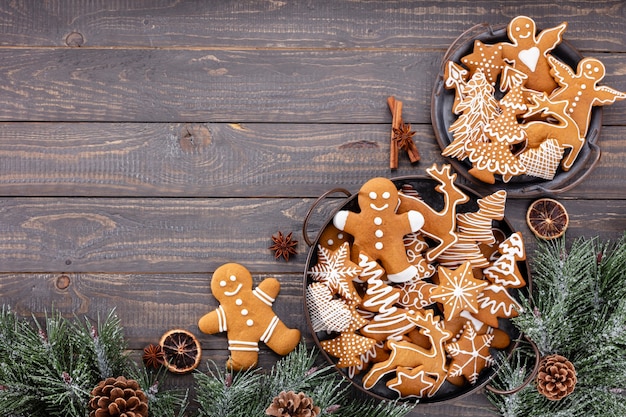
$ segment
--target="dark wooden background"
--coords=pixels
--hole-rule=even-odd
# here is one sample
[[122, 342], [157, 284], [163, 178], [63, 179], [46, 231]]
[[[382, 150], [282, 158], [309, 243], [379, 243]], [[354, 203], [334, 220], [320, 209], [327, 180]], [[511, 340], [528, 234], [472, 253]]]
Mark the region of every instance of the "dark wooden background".
[[[431, 92], [447, 47], [464, 31], [482, 22], [503, 26], [520, 13], [531, 17], [544, 29], [568, 21], [565, 38], [584, 55], [600, 58], [608, 70], [603, 84], [626, 92], [626, 4], [621, 1], [510, 2], [506, 1], [244, 1], [72, 1], [0, 1], [0, 300], [22, 316], [41, 315], [53, 309], [94, 318], [116, 307], [134, 354], [172, 328], [186, 328], [199, 336], [206, 358], [225, 361], [227, 341], [224, 335], [202, 336], [195, 326], [199, 317], [217, 306], [208, 289], [212, 271], [230, 260], [247, 266], [257, 280], [275, 275], [284, 286], [274, 308], [289, 326], [298, 327], [311, 341], [303, 316], [302, 284], [308, 249], [301, 234], [303, 219], [317, 196], [337, 185], [354, 192], [372, 176], [423, 175], [432, 162], [443, 163], [430, 122]], [[626, 102], [621, 102], [604, 109], [600, 163], [581, 185], [559, 196], [572, 217], [566, 240], [582, 236], [618, 239], [626, 229]], [[403, 153], [398, 171], [388, 169], [390, 116], [385, 99], [392, 94], [404, 103], [403, 118], [414, 126], [422, 161], [412, 166]], [[491, 416], [493, 410], [481, 392], [448, 403], [418, 406], [410, 416]], [[280, 230], [299, 239], [299, 254], [289, 262], [276, 261], [268, 249], [271, 235]], [[524, 235], [530, 255], [537, 245], [523, 219], [531, 199], [509, 200], [505, 216]], [[326, 200], [314, 211], [309, 232], [311, 238], [343, 200], [337, 195]], [[263, 349], [261, 364], [270, 368], [277, 356]], [[179, 377], [174, 381], [185, 386], [191, 377]]]

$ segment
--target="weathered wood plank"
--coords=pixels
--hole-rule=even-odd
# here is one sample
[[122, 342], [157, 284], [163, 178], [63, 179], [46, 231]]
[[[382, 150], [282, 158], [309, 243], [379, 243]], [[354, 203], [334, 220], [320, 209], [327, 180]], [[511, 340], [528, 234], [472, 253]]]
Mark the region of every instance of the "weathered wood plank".
[[[296, 272], [303, 271], [308, 250], [301, 236], [302, 222], [314, 199], [264, 199], [260, 198], [174, 199], [5, 198], [0, 200], [0, 247], [3, 253], [2, 270], [10, 272], [129, 272], [178, 273], [211, 271], [225, 262], [245, 262], [256, 271], [271, 272]], [[626, 228], [626, 200], [566, 200], [566, 206], [572, 218], [568, 237], [600, 235], [605, 238], [618, 238]], [[275, 260], [272, 252], [267, 249], [271, 242], [270, 236], [279, 230], [285, 233], [294, 232], [294, 238], [300, 242], [299, 253], [289, 263]], [[525, 221], [528, 200], [508, 200], [507, 213], [515, 229], [530, 237]], [[308, 235], [314, 240], [316, 231], [329, 219], [330, 212], [340, 206], [343, 200], [332, 199], [324, 202], [313, 214]]]
[[[209, 51], [181, 50], [91, 49], [63, 49], [18, 49], [0, 50], [0, 121], [175, 122], [235, 122], [328, 123], [385, 123], [390, 121], [385, 99], [392, 94], [404, 102], [403, 118], [414, 123], [430, 123], [431, 95], [444, 53], [430, 50], [399, 52], [356, 50], [349, 51], [285, 50], [215, 50]], [[623, 75], [623, 60], [621, 54], [597, 54], [608, 70], [603, 84], [626, 91], [626, 79]], [[626, 104], [621, 102], [607, 108], [604, 115], [604, 125], [622, 125], [626, 115]]]
[[[213, 197], [316, 197], [337, 185], [355, 191], [370, 177], [381, 176], [426, 175], [425, 169], [434, 164], [447, 163], [441, 156], [430, 125], [412, 125], [416, 131], [415, 139], [422, 158], [421, 162], [413, 165], [401, 151], [399, 168], [393, 171], [388, 168], [389, 138], [390, 124], [231, 124], [209, 123], [200, 124], [160, 123], [141, 124], [129, 123], [1, 123], [0, 128], [0, 195], [6, 196]], [[598, 143], [603, 152], [600, 162], [587, 179], [565, 195], [569, 197], [615, 199], [626, 198], [626, 152], [623, 145], [624, 127], [607, 126], [602, 131]]]
[[459, 35], [473, 25], [485, 22], [502, 26], [520, 13], [533, 17], [541, 28], [553, 27], [564, 21], [569, 21], [567, 37], [585, 50], [624, 51], [626, 36], [622, 1], [562, 1], [555, 5], [539, 1], [527, 1], [522, 4], [498, 4], [491, 1], [458, 2], [430, 2], [385, 1], [351, 2], [332, 1], [244, 2], [228, 1], [210, 2], [163, 0], [144, 2], [101, 0], [84, 3], [28, 1], [2, 2], [0, 9], [0, 45], [22, 46], [149, 47], [343, 48], [398, 48], [411, 49], [423, 45], [444, 49]]

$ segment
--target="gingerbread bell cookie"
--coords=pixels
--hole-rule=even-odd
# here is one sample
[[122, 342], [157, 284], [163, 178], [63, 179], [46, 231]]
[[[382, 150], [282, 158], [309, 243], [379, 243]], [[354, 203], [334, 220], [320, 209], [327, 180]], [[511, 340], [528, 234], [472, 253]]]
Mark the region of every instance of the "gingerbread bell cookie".
[[[520, 263], [526, 259], [522, 236], [518, 232], [507, 236], [493, 226], [504, 218], [507, 192], [500, 190], [470, 203], [470, 197], [455, 183], [456, 177], [447, 166], [432, 165], [427, 171], [434, 185], [426, 200], [410, 182], [404, 182], [398, 186], [390, 180], [375, 178], [362, 186], [358, 196], [358, 211], [342, 210], [337, 212], [329, 229], [321, 231], [316, 254], [307, 271], [306, 303], [313, 329], [320, 340], [320, 346], [350, 378], [354, 378], [366, 389], [395, 398], [435, 398], [444, 387], [447, 392], [457, 386], [477, 384], [484, 369], [492, 364], [491, 350], [507, 348], [512, 340], [501, 326], [502, 322], [516, 316], [521, 308], [513, 294], [526, 284]], [[339, 232], [342, 236], [340, 245], [334, 245]], [[459, 79], [464, 80], [463, 72], [458, 72]]]
[[563, 40], [568, 22], [540, 31], [531, 17], [519, 16], [511, 20], [506, 29], [507, 40], [490, 44], [475, 40], [471, 51], [456, 62], [449, 61], [444, 64], [444, 86], [455, 94], [451, 110], [456, 117], [448, 129], [451, 136], [450, 142], [442, 151], [442, 155], [470, 162], [469, 174], [484, 183], [495, 184], [497, 180], [506, 183], [521, 175], [542, 180], [552, 180], [557, 173], [570, 170], [585, 145], [593, 107], [608, 105], [626, 98], [626, 93], [599, 84], [606, 72], [604, 65], [597, 58], [585, 57], [573, 68], [560, 60], [554, 53]]
[[227, 363], [228, 368], [236, 371], [243, 370], [256, 366], [258, 360], [259, 342], [263, 342], [271, 349], [278, 354], [285, 355], [294, 350], [301, 339], [300, 330], [288, 328], [273, 311], [272, 306], [280, 290], [280, 282], [274, 278], [265, 278], [257, 287], [253, 289], [253, 279], [250, 273], [244, 266], [234, 263], [226, 263], [215, 270], [211, 282], [211, 291], [220, 304], [218, 308], [202, 316], [198, 323], [199, 328], [203, 333], [212, 334], [223, 332], [227, 333], [230, 356]]

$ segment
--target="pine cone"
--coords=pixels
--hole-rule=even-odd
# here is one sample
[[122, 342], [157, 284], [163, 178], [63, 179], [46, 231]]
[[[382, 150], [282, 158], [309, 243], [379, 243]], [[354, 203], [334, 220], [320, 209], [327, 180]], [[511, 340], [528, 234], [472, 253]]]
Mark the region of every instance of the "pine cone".
[[89, 417], [148, 417], [148, 400], [146, 395], [140, 388], [137, 381], [120, 376], [116, 378], [111, 377], [99, 383], [91, 392], [92, 397], [89, 403], [90, 411]]
[[321, 412], [320, 407], [314, 405], [312, 399], [305, 394], [301, 392], [297, 394], [292, 391], [282, 391], [279, 395], [274, 398], [271, 405], [266, 410], [266, 415], [277, 417], [316, 417]]
[[556, 401], [561, 399], [573, 392], [577, 381], [576, 372], [573, 364], [563, 356], [555, 354], [544, 357], [541, 361], [538, 372], [537, 381], [537, 388], [540, 393], [551, 400]]

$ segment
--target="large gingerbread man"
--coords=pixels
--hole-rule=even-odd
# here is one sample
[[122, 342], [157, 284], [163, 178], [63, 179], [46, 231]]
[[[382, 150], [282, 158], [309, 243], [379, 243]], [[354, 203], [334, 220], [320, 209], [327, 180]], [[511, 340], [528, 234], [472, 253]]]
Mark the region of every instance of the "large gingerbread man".
[[368, 181], [361, 187], [357, 198], [360, 209], [359, 213], [344, 210], [337, 212], [333, 219], [333, 224], [340, 230], [344, 230], [354, 237], [353, 252], [357, 254], [364, 252], [371, 258], [379, 262], [386, 271], [388, 280], [398, 283], [409, 281], [418, 273], [417, 268], [409, 263], [403, 240], [404, 235], [420, 230], [424, 224], [424, 216], [417, 211], [411, 210], [400, 214], [396, 213], [399, 203], [398, 191], [392, 181], [378, 176]]
[[211, 283], [211, 289], [214, 296], [221, 304], [218, 308], [204, 315], [198, 322], [199, 329], [204, 333], [213, 334], [226, 331], [228, 339], [230, 355], [227, 364], [228, 368], [236, 371], [248, 369], [256, 365], [258, 360], [258, 342], [262, 341], [277, 354], [285, 355], [293, 350], [301, 340], [300, 330], [288, 328], [278, 317], [274, 312], [272, 308], [273, 303], [280, 290], [280, 283], [274, 278], [266, 278], [254, 290], [252, 276], [246, 268], [236, 263], [228, 263], [221, 266], [214, 272]]

